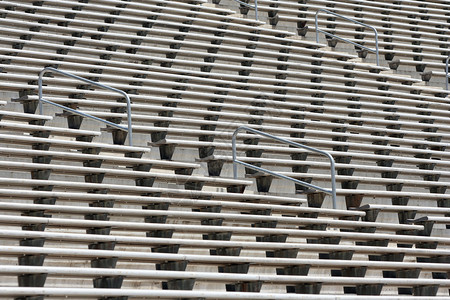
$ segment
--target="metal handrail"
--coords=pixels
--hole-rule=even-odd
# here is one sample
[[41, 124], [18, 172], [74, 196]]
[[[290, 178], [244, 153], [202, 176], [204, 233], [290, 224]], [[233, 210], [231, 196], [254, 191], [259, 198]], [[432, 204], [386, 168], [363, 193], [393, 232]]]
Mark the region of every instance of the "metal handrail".
[[[334, 210], [337, 208], [336, 201], [336, 190], [335, 167], [335, 162], [333, 157], [328, 152], [304, 145], [260, 131], [244, 126], [240, 126], [234, 131], [232, 138], [232, 146], [233, 168], [233, 174], [235, 179], [237, 179], [237, 164], [240, 164], [251, 169], [258, 171], [264, 172], [276, 177], [289, 180], [301, 185], [307, 187], [332, 195], [332, 201]], [[318, 186], [284, 175], [253, 165], [244, 162], [237, 159], [236, 140], [237, 135], [239, 131], [245, 131], [243, 130], [256, 134], [273, 139], [277, 141], [308, 150], [312, 152], [318, 153], [323, 155], [327, 157], [330, 161], [331, 175], [331, 183], [332, 187], [331, 190], [322, 188]]]
[[[347, 42], [354, 45], [366, 50], [376, 53], [376, 62], [378, 67], [379, 65], [379, 53], [378, 34], [377, 30], [374, 26], [368, 25], [363, 23], [344, 16], [328, 10], [326, 9], [320, 9], [316, 12], [315, 17], [316, 40], [317, 43], [319, 43], [319, 32], [320, 32], [328, 36], [330, 36], [345, 42]], [[320, 12], [324, 12], [354, 23], [371, 29], [374, 31], [375, 35], [375, 49], [369, 48], [361, 44], [359, 44], [348, 39], [340, 37], [325, 31], [318, 28], [318, 16]]]
[[259, 18], [258, 17], [258, 5], [257, 0], [254, 0], [255, 4], [256, 5], [251, 5], [245, 2], [238, 0], [233, 0], [247, 7], [251, 8], [255, 10], [255, 19], [257, 22]]
[[448, 80], [450, 76], [449, 75], [449, 67], [450, 55], [449, 55], [446, 60], [446, 65], [445, 69], [446, 75], [445, 74], [446, 86], [446, 90], [449, 90], [449, 85]]
[[[42, 116], [43, 112], [43, 107], [42, 102], [50, 104], [77, 115], [93, 119], [97, 121], [105, 123], [110, 126], [128, 132], [128, 138], [130, 147], [133, 145], [132, 138], [132, 131], [131, 108], [131, 102], [128, 94], [121, 90], [105, 85], [101, 84], [85, 78], [66, 72], [58, 70], [52, 67], [45, 67], [39, 74], [39, 83], [38, 81], [39, 89], [39, 111]], [[71, 78], [85, 82], [123, 95], [126, 99], [127, 103], [127, 115], [128, 127], [124, 127], [106, 120], [76, 110], [59, 104], [49, 100], [43, 99], [43, 75], [48, 72], [55, 72]]]

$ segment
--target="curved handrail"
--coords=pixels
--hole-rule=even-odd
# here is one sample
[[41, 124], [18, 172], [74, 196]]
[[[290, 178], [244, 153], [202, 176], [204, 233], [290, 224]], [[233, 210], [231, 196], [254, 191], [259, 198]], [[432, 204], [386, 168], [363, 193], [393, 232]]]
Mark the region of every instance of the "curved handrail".
[[450, 54], [446, 59], [446, 65], [445, 69], [446, 75], [445, 74], [446, 86], [446, 90], [449, 90], [449, 85], [448, 80], [450, 76], [449, 75], [449, 68]]
[[[232, 138], [232, 146], [233, 168], [233, 174], [235, 179], [237, 179], [237, 164], [243, 165], [254, 170], [264, 172], [276, 177], [289, 180], [301, 185], [332, 195], [333, 207], [335, 209], [337, 208], [336, 201], [336, 190], [335, 167], [335, 162], [333, 157], [328, 152], [304, 145], [282, 138], [244, 126], [240, 126], [234, 131]], [[321, 154], [325, 156], [330, 160], [331, 176], [331, 183], [332, 187], [331, 190], [325, 189], [320, 187], [297, 179], [274, 172], [257, 166], [246, 163], [237, 159], [236, 140], [237, 135], [239, 131], [245, 131], [243, 130], [256, 134], [273, 139], [277, 141], [308, 150], [309, 151]]]
[[256, 0], [254, 0], [255, 4], [256, 5], [251, 5], [245, 2], [238, 0], [233, 0], [247, 7], [251, 8], [255, 10], [255, 19], [257, 22], [259, 18], [258, 17], [258, 1]]
[[[320, 32], [328, 36], [330, 36], [340, 40], [343, 41], [350, 43], [363, 49], [376, 53], [376, 62], [378, 67], [379, 65], [379, 53], [378, 34], [377, 30], [374, 26], [368, 25], [363, 23], [344, 16], [328, 10], [326, 9], [320, 9], [316, 12], [315, 17], [316, 40], [317, 43], [319, 43], [319, 32]], [[318, 28], [318, 16], [320, 12], [324, 12], [354, 23], [371, 29], [374, 31], [375, 35], [375, 49], [369, 48], [361, 44], [351, 41], [348, 39], [340, 37], [325, 31]]]
[[[101, 122], [108, 124], [108, 125], [119, 129], [128, 132], [129, 145], [132, 146], [132, 131], [131, 108], [131, 102], [128, 94], [121, 90], [105, 85], [101, 84], [85, 78], [66, 72], [56, 69], [52, 67], [45, 67], [39, 74], [39, 83], [38, 81], [39, 89], [38, 93], [39, 99], [39, 111], [42, 116], [43, 110], [42, 102], [44, 102], [58, 107], [66, 111]], [[126, 99], [127, 103], [127, 115], [128, 127], [124, 127], [106, 120], [76, 110], [59, 104], [49, 100], [43, 99], [43, 75], [48, 72], [55, 72], [71, 78], [85, 82], [123, 95]]]

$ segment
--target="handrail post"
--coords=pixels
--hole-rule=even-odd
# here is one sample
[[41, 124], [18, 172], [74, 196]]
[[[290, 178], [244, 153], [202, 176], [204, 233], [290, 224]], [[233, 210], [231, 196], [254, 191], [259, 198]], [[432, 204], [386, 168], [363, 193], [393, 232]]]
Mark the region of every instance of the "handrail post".
[[[379, 50], [378, 33], [377, 29], [373, 26], [363, 23], [333, 12], [326, 9], [321, 8], [316, 11], [315, 18], [316, 41], [319, 44], [319, 32], [324, 34], [338, 39], [345, 42], [352, 44], [361, 48], [375, 53], [376, 55], [376, 62], [378, 67], [380, 65], [379, 58]], [[345, 38], [340, 37], [320, 29], [318, 25], [318, 16], [320, 12], [324, 12], [328, 14], [331, 14], [335, 16], [353, 23], [369, 28], [374, 31], [375, 41], [375, 50], [367, 47], [361, 44], [357, 43]]]
[[[311, 188], [331, 195], [333, 208], [336, 209], [337, 205], [335, 169], [335, 163], [334, 159], [331, 154], [325, 151], [301, 144], [263, 132], [254, 129], [249, 127], [243, 126], [239, 126], [234, 132], [232, 136], [232, 147], [233, 169], [233, 175], [236, 180], [237, 178], [237, 164], [240, 164], [244, 166], [252, 169], [258, 171], [264, 172], [276, 177], [292, 181], [303, 186]], [[239, 132], [244, 130], [256, 134], [284, 143], [300, 148], [313, 152], [321, 154], [325, 156], [329, 159], [330, 163], [331, 175], [331, 190], [325, 189], [309, 183], [275, 172], [250, 164], [244, 162], [237, 159], [236, 139]]]
[[39, 75], [38, 84], [38, 95], [39, 101], [38, 99], [39, 110], [39, 114], [42, 115], [43, 115], [43, 105], [41, 100], [43, 97], [43, 76], [47, 69], [48, 68], [44, 68], [44, 69], [40, 71]]
[[374, 30], [375, 41], [375, 45], [376, 49], [375, 48], [376, 54], [376, 60], [377, 66], [380, 66], [379, 55], [379, 47], [378, 36], [378, 32], [376, 28], [375, 27], [371, 28]]
[[323, 10], [319, 9], [320, 10], [316, 11], [315, 16], [315, 25], [316, 39], [316, 43], [319, 43], [319, 37], [318, 22], [318, 16], [320, 12], [321, 11]]
[[[47, 67], [40, 71], [39, 75], [38, 86], [39, 108], [39, 112], [42, 116], [43, 112], [43, 107], [42, 102], [45, 102], [54, 105], [72, 113], [84, 116], [107, 124], [111, 126], [128, 132], [128, 138], [130, 147], [133, 145], [132, 134], [131, 104], [131, 101], [127, 93], [121, 90], [87, 79], [73, 74], [56, 69], [52, 67]], [[78, 111], [53, 102], [48, 100], [43, 99], [43, 75], [48, 72], [55, 72], [65, 76], [91, 84], [120, 94], [125, 97], [127, 104], [127, 122], [128, 128], [126, 129], [121, 126], [103, 119], [98, 118], [94, 116], [84, 113], [78, 112]]]
[[236, 142], [236, 138], [240, 127], [233, 133], [232, 138], [232, 149], [233, 167], [233, 175], [234, 179], [236, 179], [238, 178], [237, 169], [237, 164], [234, 162], [237, 161], [237, 155]]
[[449, 77], [449, 68], [450, 54], [446, 59], [446, 63], [445, 70], [446, 74], [445, 76], [446, 86], [446, 90], [449, 90], [449, 85], [448, 81]]
[[337, 207], [336, 185], [335, 162], [333, 157], [327, 152], [323, 151], [325, 155], [329, 158], [330, 162], [331, 173], [332, 197], [332, 204], [334, 209], [338, 208]]

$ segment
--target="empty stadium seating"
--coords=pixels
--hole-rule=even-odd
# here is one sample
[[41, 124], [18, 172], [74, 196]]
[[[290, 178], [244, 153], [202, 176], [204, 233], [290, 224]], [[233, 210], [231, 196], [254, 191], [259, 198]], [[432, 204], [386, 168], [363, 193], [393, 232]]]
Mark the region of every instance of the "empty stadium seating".
[[[385, 64], [404, 74], [409, 74], [417, 78], [422, 75], [435, 86], [445, 87], [445, 59], [449, 56], [448, 45], [448, 29], [445, 25], [448, 20], [448, 10], [447, 3], [439, 3], [416, 1], [399, 2], [377, 1], [364, 2], [356, 1], [284, 1], [262, 0], [258, 2], [261, 18], [278, 28], [297, 31], [301, 35], [306, 35], [310, 40], [315, 35], [314, 24], [315, 15], [318, 9], [327, 9], [353, 19], [377, 27], [379, 34], [380, 55], [383, 55], [386, 60]], [[355, 24], [339, 20], [335, 16], [324, 14], [319, 14], [319, 27], [333, 33], [370, 47], [374, 47], [374, 39], [373, 32]], [[221, 5], [230, 6], [229, 1], [221, 0]], [[373, 60], [375, 56], [369, 55], [368, 59]], [[410, 68], [416, 68], [415, 72]]]
[[[258, 0], [259, 20], [253, 19], [254, 12], [233, 0], [80, 0], [0, 1], [0, 185], [0, 298], [20, 300], [67, 299], [328, 299], [449, 299], [450, 217], [449, 171], [450, 111], [443, 71], [445, 65], [450, 5], [444, 1], [320, 1]], [[335, 159], [338, 208], [333, 209], [330, 195], [239, 165], [237, 178], [233, 177], [232, 137], [241, 125], [328, 152]], [[331, 187], [330, 164], [324, 157], [244, 131], [237, 135], [238, 160], [325, 188]], [[381, 64], [377, 66], [373, 55], [321, 35], [321, 44], [315, 41], [314, 20], [317, 9], [327, 9], [379, 28]], [[370, 47], [374, 46], [373, 32], [326, 14], [319, 14], [320, 28]], [[121, 90], [129, 95], [134, 144], [125, 143], [132, 136], [87, 115], [127, 127], [127, 104], [123, 96], [92, 84], [99, 83]], [[85, 78], [91, 82], [81, 82], [50, 71], [43, 76], [43, 98], [61, 106], [44, 105], [40, 115], [39, 72], [49, 67]], [[60, 106], [81, 111], [84, 116], [72, 114]]]

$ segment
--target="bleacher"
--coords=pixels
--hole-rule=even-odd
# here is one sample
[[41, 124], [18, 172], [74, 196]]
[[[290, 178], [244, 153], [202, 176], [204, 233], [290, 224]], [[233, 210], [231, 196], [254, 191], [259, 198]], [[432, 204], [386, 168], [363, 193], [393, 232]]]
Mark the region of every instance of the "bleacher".
[[[445, 87], [445, 62], [450, 53], [448, 39], [449, 29], [445, 25], [448, 20], [448, 3], [435, 1], [398, 1], [394, 2], [384, 1], [336, 1], [326, 0], [288, 1], [259, 0], [258, 4], [260, 15], [269, 23], [306, 37], [311, 40], [315, 33], [315, 14], [320, 9], [326, 9], [363, 23], [377, 28], [379, 41], [380, 53], [389, 67], [401, 74], [407, 74], [416, 78], [421, 78], [426, 82], [431, 82], [432, 86]], [[375, 46], [374, 34], [371, 30], [350, 22], [344, 21], [330, 14], [319, 14], [319, 27], [339, 36], [372, 48]], [[336, 44], [335, 40], [327, 39], [331, 45]], [[359, 51], [364, 57], [366, 53]], [[369, 54], [368, 59], [374, 60]], [[343, 45], [344, 49], [350, 47]], [[355, 46], [356, 50], [362, 49]], [[242, 10], [248, 13], [248, 9]]]
[[[235, 0], [32, 0], [1, 0], [0, 5], [0, 157], [0, 298], [23, 300], [70, 299], [450, 299], [450, 195], [447, 189], [449, 173], [450, 107], [445, 86], [445, 66], [450, 5], [444, 1], [320, 1], [258, 0], [259, 19], [255, 19], [255, 11]], [[378, 28], [381, 64], [377, 65], [374, 54], [347, 43], [321, 35], [319, 44], [315, 39], [315, 13], [323, 8]], [[324, 13], [319, 16], [320, 29], [369, 47], [375, 47], [372, 31]], [[253, 133], [250, 129], [323, 151], [334, 157], [336, 206], [332, 205], [330, 163], [324, 156]], [[233, 157], [233, 136], [236, 140], [237, 157]], [[58, 70], [87, 80], [63, 76]], [[235, 158], [251, 166], [235, 165]], [[42, 71], [42, 95], [38, 93]]]

